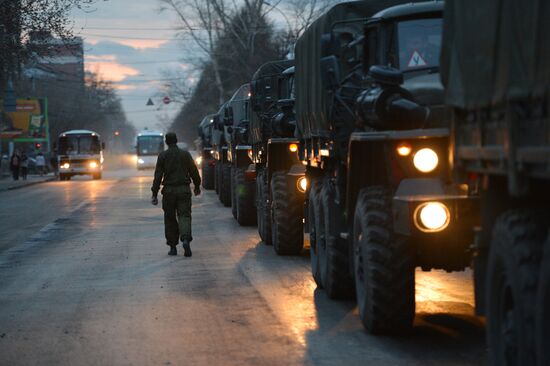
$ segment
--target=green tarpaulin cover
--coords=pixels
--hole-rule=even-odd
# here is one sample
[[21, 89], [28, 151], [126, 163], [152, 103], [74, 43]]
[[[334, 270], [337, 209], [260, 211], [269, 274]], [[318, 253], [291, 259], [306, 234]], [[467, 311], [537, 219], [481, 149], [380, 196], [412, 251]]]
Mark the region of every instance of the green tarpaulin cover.
[[550, 82], [550, 0], [524, 0], [520, 1], [500, 0], [450, 0], [445, 3], [443, 43], [441, 58], [441, 73], [442, 81], [446, 88], [446, 103], [456, 107], [470, 109], [502, 104], [509, 100], [519, 100], [531, 97], [538, 97], [548, 93]]

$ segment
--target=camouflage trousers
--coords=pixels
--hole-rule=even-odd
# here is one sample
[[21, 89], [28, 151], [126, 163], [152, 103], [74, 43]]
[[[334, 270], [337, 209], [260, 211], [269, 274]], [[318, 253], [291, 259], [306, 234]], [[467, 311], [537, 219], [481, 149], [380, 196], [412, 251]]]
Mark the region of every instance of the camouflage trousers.
[[179, 243], [179, 239], [191, 241], [192, 240], [191, 229], [191, 207], [192, 203], [191, 196], [191, 191], [189, 186], [176, 186], [178, 187], [165, 186], [162, 190], [162, 206], [164, 213], [165, 236], [168, 246], [175, 246]]

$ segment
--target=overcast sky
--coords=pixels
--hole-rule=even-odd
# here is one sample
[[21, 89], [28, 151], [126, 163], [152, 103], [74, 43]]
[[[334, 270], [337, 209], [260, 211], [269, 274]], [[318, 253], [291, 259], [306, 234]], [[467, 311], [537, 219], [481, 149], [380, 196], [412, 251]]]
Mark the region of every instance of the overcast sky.
[[[158, 95], [167, 76], [162, 70], [185, 71], [188, 65], [181, 61], [185, 46], [183, 42], [176, 39], [177, 33], [174, 29], [177, 25], [174, 15], [169, 12], [159, 12], [159, 0], [111, 0], [107, 1], [98, 1], [89, 11], [73, 10], [74, 30], [75, 35], [83, 37], [85, 41], [85, 70], [97, 72], [102, 78], [114, 82], [122, 101], [128, 119], [140, 130], [146, 127], [150, 129], [158, 129], [159, 118], [170, 122], [182, 104], [172, 103], [166, 106], [161, 102], [162, 94]], [[153, 98], [154, 106], [145, 106], [149, 97]]]

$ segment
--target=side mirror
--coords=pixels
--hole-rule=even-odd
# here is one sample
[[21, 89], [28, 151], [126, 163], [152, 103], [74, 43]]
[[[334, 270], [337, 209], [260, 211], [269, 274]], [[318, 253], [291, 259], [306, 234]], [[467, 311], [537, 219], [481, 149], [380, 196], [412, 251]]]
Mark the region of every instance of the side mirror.
[[340, 71], [338, 61], [335, 56], [326, 56], [321, 58], [321, 69], [322, 79], [323, 83], [327, 89], [334, 89], [339, 86], [340, 76]]

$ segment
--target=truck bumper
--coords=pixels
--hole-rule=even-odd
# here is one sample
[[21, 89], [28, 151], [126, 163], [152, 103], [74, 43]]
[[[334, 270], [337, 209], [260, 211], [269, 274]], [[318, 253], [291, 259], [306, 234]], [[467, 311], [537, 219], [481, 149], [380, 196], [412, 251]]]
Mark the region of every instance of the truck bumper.
[[393, 207], [394, 229], [396, 233], [409, 238], [416, 252], [417, 264], [424, 269], [438, 268], [448, 270], [461, 270], [470, 265], [474, 235], [474, 227], [479, 225], [479, 201], [476, 197], [472, 197], [455, 186], [445, 186], [438, 178], [428, 179], [405, 179], [400, 185], [393, 199]]

